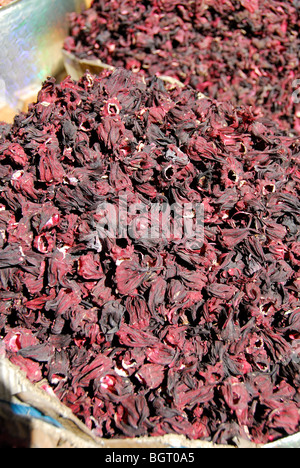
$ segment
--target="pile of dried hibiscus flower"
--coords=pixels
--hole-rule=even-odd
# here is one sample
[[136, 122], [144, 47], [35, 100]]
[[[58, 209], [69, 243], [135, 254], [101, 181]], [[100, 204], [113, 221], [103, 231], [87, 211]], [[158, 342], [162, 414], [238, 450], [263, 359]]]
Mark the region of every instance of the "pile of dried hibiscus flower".
[[[300, 102], [298, 92], [300, 77], [299, 49], [300, 45], [299, 23], [299, 1], [261, 0], [190, 0], [184, 2], [177, 0], [94, 0], [91, 8], [80, 14], [73, 13], [70, 17], [70, 36], [66, 39], [64, 47], [79, 59], [99, 59], [108, 64], [117, 67], [123, 67], [146, 76], [167, 75], [175, 78], [216, 99], [224, 101], [230, 100], [236, 105], [251, 105], [256, 113], [275, 120], [287, 131], [300, 132]], [[292, 97], [296, 91], [297, 103]]]
[[[97, 77], [87, 74], [77, 83], [68, 78], [59, 85], [50, 77], [42, 87], [36, 104], [17, 116], [13, 126], [0, 126], [0, 324], [2, 353], [25, 371], [32, 383], [47, 379], [52, 390], [98, 436], [109, 438], [180, 433], [192, 439], [204, 439], [227, 444], [239, 437], [261, 444], [297, 432], [299, 426], [300, 342], [300, 241], [299, 236], [300, 214], [300, 141], [285, 134], [272, 123], [257, 121], [249, 109], [197, 97], [197, 92], [191, 88], [166, 90], [159, 78], [144, 79], [122, 68]], [[179, 236], [143, 237], [146, 213], [128, 213], [126, 221], [132, 227], [130, 236], [100, 235], [108, 222], [105, 205], [119, 209], [119, 201], [125, 193], [130, 206], [141, 202], [148, 210], [159, 201], [180, 205], [201, 204], [204, 210], [204, 238], [202, 243]], [[172, 212], [168, 219], [176, 220]]]

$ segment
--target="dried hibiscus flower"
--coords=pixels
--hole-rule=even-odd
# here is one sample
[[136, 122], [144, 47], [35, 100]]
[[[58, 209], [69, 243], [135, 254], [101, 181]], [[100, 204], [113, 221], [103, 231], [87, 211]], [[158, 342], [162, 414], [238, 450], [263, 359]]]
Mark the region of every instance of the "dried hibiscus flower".
[[65, 50], [72, 53], [79, 60], [98, 60], [115, 67], [122, 67], [145, 76], [169, 76], [192, 86], [197, 90], [223, 102], [230, 100], [236, 104], [252, 106], [254, 112], [277, 121], [282, 128], [299, 133], [300, 128], [299, 71], [299, 4], [295, 1], [263, 0], [259, 1], [241, 0], [228, 0], [221, 2], [214, 0], [192, 0], [185, 2], [154, 0], [135, 0], [129, 2], [125, 0], [94, 0], [90, 8], [80, 14], [72, 13], [70, 17], [70, 34], [64, 45]]
[[[8, 358], [23, 369], [33, 383], [46, 378], [55, 393], [98, 436], [110, 438], [183, 433], [188, 437], [230, 444], [239, 436], [261, 444], [295, 432], [299, 429], [300, 336], [299, 303], [300, 237], [300, 176], [299, 139], [289, 136], [272, 123], [256, 118], [250, 109], [199, 97], [191, 87], [166, 89], [158, 78], [144, 79], [123, 68], [97, 76], [87, 74], [77, 83], [68, 78], [58, 85], [51, 77], [44, 83], [36, 103], [15, 118], [15, 123], [0, 134], [0, 330], [3, 348]], [[172, 2], [159, 2], [172, 11]], [[243, 1], [244, 7], [252, 10], [250, 3]], [[177, 41], [183, 40], [178, 29]]]

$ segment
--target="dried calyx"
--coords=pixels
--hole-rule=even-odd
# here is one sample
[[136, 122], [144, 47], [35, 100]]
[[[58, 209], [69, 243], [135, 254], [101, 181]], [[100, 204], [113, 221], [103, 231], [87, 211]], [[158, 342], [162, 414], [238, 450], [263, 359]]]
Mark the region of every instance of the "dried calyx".
[[[100, 437], [156, 435], [179, 433], [194, 439], [205, 439], [228, 444], [237, 436], [262, 443], [296, 432], [299, 424], [300, 273], [299, 202], [300, 166], [299, 139], [289, 137], [273, 123], [257, 120], [249, 109], [206, 99], [197, 99], [197, 92], [190, 88], [166, 88], [158, 78], [146, 80], [123, 69], [98, 76], [86, 75], [78, 82], [67, 79], [58, 85], [52, 78], [45, 82], [36, 103], [30, 106], [28, 114], [18, 114], [12, 126], [0, 125], [0, 329], [6, 356], [25, 371], [34, 383], [45, 377], [57, 396]], [[183, 218], [186, 222], [196, 220], [194, 206], [203, 206], [204, 238], [168, 235], [143, 236], [149, 220], [146, 214], [159, 203], [188, 206]], [[110, 220], [108, 208], [119, 214], [126, 232], [120, 237], [106, 227]], [[163, 226], [175, 227], [177, 219], [173, 211], [161, 210], [159, 216]], [[129, 209], [139, 203], [147, 209], [141, 213]]]
[[260, 0], [227, 0], [221, 2], [217, 0], [193, 0], [186, 2], [171, 0], [94, 0], [91, 8], [80, 14], [73, 13], [70, 17], [70, 36], [66, 39], [64, 47], [66, 51], [72, 52], [78, 59], [91, 60], [99, 59], [110, 66], [123, 67], [146, 76], [163, 75], [170, 76], [192, 86], [197, 90], [213, 98], [226, 102], [230, 100], [236, 105], [251, 105], [256, 115], [262, 115], [277, 121], [284, 130], [300, 134], [300, 78], [299, 49], [300, 45], [299, 24], [299, 6], [296, 1]]

